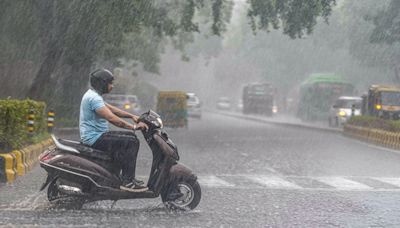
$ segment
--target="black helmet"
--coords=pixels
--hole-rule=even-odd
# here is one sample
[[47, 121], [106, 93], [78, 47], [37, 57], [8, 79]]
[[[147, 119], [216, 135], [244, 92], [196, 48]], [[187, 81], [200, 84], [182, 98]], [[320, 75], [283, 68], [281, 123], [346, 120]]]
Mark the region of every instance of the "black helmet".
[[101, 95], [109, 92], [108, 89], [108, 84], [113, 82], [112, 81], [114, 80], [114, 76], [113, 75], [109, 70], [103, 69], [98, 69], [91, 73], [90, 74], [90, 83], [91, 87], [95, 90]]

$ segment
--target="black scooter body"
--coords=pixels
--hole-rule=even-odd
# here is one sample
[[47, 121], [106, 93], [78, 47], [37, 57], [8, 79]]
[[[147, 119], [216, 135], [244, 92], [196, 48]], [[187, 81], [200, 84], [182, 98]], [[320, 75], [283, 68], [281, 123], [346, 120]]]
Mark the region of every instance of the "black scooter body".
[[[48, 176], [41, 188], [42, 190], [48, 186], [48, 196], [49, 200], [56, 199], [60, 194], [64, 197], [73, 197], [80, 200], [80, 202], [86, 202], [102, 200], [114, 200], [142, 198], [154, 198], [161, 195], [163, 202], [168, 201], [167, 197], [169, 193], [176, 189], [179, 183], [187, 184], [192, 189], [198, 189], [195, 197], [201, 197], [201, 192], [196, 177], [191, 170], [178, 163], [179, 155], [176, 146], [168, 137], [167, 133], [161, 129], [161, 127], [156, 125], [155, 119], [160, 117], [156, 113], [150, 110], [140, 117], [140, 121], [145, 122], [149, 127], [148, 131], [142, 131], [144, 137], [151, 149], [153, 156], [152, 166], [147, 184], [149, 190], [142, 192], [132, 192], [120, 190], [121, 181], [118, 174], [119, 170], [117, 165], [113, 163], [110, 156], [105, 152], [97, 151], [78, 142], [67, 140], [57, 139], [52, 135], [55, 147], [44, 152], [40, 157], [40, 165], [47, 171]], [[199, 203], [196, 203], [188, 206], [192, 209]], [[194, 200], [199, 202], [200, 198]]]

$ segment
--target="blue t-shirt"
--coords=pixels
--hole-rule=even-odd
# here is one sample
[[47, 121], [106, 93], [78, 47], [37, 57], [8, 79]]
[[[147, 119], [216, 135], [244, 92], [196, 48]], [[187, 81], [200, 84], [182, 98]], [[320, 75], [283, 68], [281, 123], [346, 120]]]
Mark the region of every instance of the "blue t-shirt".
[[108, 121], [97, 114], [96, 110], [105, 106], [105, 103], [103, 99], [95, 90], [89, 89], [84, 95], [81, 102], [80, 111], [80, 116], [79, 125], [81, 142], [88, 145], [93, 145], [100, 136], [104, 133], [108, 131]]

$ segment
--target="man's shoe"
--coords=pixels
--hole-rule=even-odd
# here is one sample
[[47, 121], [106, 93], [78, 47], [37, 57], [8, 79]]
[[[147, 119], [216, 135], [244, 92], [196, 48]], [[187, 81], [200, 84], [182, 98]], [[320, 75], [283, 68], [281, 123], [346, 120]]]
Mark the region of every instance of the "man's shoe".
[[135, 184], [132, 180], [131, 182], [125, 183], [119, 187], [121, 188], [119, 189], [132, 192], [144, 192], [148, 190], [148, 187], [147, 187], [140, 185]]
[[139, 185], [143, 185], [144, 183], [144, 181], [136, 179], [135, 177], [133, 180], [134, 184]]

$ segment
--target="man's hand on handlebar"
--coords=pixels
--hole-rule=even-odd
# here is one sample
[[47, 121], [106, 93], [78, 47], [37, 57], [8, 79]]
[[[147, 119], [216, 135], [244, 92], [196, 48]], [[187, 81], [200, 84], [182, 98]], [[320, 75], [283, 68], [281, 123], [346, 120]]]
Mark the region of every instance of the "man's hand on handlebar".
[[149, 129], [148, 125], [142, 122], [138, 122], [140, 123], [134, 125], [134, 129], [132, 130], [136, 130], [138, 129], [147, 131]]
[[139, 121], [139, 117], [134, 115], [131, 117], [134, 122], [134, 123], [138, 123]]

